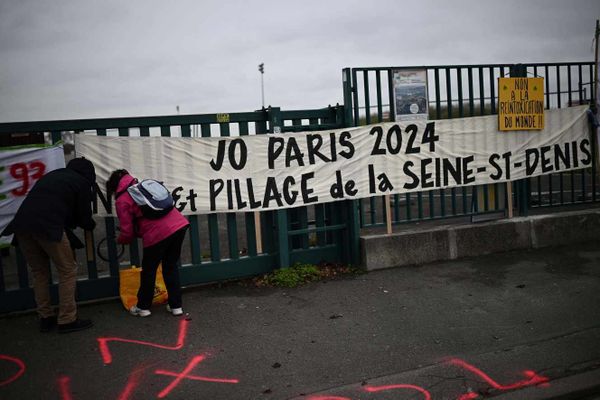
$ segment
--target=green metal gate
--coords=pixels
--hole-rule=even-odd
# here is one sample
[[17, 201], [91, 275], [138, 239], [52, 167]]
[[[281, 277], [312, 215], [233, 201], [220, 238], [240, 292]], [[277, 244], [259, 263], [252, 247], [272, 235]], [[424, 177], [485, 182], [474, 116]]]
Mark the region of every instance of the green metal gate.
[[[568, 62], [562, 63], [506, 64], [454, 65], [363, 68], [345, 68], [342, 73], [346, 126], [357, 126], [394, 120], [393, 83], [393, 72], [397, 70], [426, 69], [429, 87], [429, 119], [445, 119], [497, 114], [498, 90], [496, 86], [497, 78], [509, 76], [545, 77], [545, 105], [547, 109], [593, 103], [594, 62]], [[506, 201], [501, 184], [434, 190], [409, 194], [392, 196], [391, 212], [393, 224], [473, 216], [504, 211]], [[585, 170], [554, 174], [513, 182], [514, 199], [521, 215], [527, 215], [530, 208], [587, 204], [600, 201], [596, 170], [596, 158], [592, 167]], [[386, 220], [384, 195], [360, 200], [360, 227], [367, 228], [384, 226]]]
[[[323, 260], [334, 262], [355, 263], [358, 259], [358, 215], [349, 201], [259, 213], [262, 233], [262, 251], [257, 250], [254, 212], [201, 215], [189, 216], [191, 225], [182, 257], [181, 280], [183, 286], [256, 275], [268, 272], [279, 267], [287, 267], [299, 261], [316, 263]], [[64, 132], [104, 136], [220, 136], [262, 134], [273, 132], [277, 127], [283, 132], [334, 129], [344, 127], [343, 106], [330, 106], [322, 109], [287, 111], [274, 107], [245, 113], [186, 115], [131, 118], [76, 120], [0, 124], [0, 136], [15, 132], [47, 132], [54, 143], [62, 139]], [[115, 241], [115, 217], [106, 217], [86, 238], [86, 248], [76, 254], [81, 267], [78, 283], [78, 297], [79, 301], [118, 296], [119, 268], [140, 264], [140, 246], [136, 241], [127, 248], [122, 259], [118, 258], [119, 250]], [[18, 250], [10, 249], [10, 256], [0, 257], [0, 312], [34, 308], [34, 302], [27, 269], [23, 256]], [[96, 247], [100, 241], [106, 244], [107, 262], [97, 258]], [[57, 298], [57, 284], [51, 290], [55, 302]]]

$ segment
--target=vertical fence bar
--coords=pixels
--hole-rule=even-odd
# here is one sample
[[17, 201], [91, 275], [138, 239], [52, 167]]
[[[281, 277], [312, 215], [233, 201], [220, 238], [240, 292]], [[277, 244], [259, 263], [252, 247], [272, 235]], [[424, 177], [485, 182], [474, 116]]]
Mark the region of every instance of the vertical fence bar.
[[[130, 261], [132, 265], [141, 266], [140, 259], [140, 255], [137, 238], [134, 238], [131, 242], [129, 246]], [[129, 137], [129, 128], [120, 127], [118, 130], [118, 135], [121, 137]]]
[[545, 76], [544, 74], [545, 80], [544, 78], [545, 83], [546, 103], [546, 109], [550, 109], [550, 95], [549, 76], [549, 69], [548, 65], [544, 65], [544, 70]]
[[365, 94], [364, 92], [365, 112], [365, 120], [367, 125], [371, 124], [370, 105], [370, 98], [368, 70], [364, 70], [363, 73], [363, 83]]
[[469, 116], [474, 116], [474, 108], [475, 110], [474, 103], [474, 97], [473, 76], [473, 69], [472, 67], [468, 67], [468, 85], [469, 107]]
[[429, 190], [428, 192], [429, 208], [429, 218], [431, 219], [435, 218], [435, 205], [434, 192], [433, 190]]
[[[244, 213], [245, 226], [246, 230], [246, 235], [247, 255], [251, 257], [256, 256], [259, 254], [257, 243], [257, 222], [260, 223], [260, 212], [257, 211], [253, 212], [248, 212]], [[240, 136], [249, 136], [249, 129], [248, 122], [239, 122], [239, 132]]]
[[381, 83], [381, 79], [380, 72], [378, 69], [376, 72], [376, 85], [377, 107], [377, 111], [378, 121], [379, 123], [383, 122], [383, 113], [382, 98]]
[[[315, 224], [317, 228], [321, 228], [326, 226], [325, 214], [324, 205], [321, 203], [315, 205]], [[326, 243], [326, 236], [325, 232], [319, 231], [316, 236], [317, 236], [317, 242], [318, 246], [324, 246]]]
[[[230, 259], [235, 260], [239, 258], [239, 250], [237, 230], [237, 222], [236, 213], [230, 212], [226, 214], [227, 233], [229, 254]], [[228, 122], [220, 122], [219, 125], [220, 137], [230, 137], [230, 126]]]
[[441, 105], [440, 92], [439, 73], [439, 69], [435, 67], [434, 72], [434, 84], [436, 99], [435, 98], [436, 110], [436, 119], [441, 119]]
[[390, 113], [389, 118], [390, 122], [395, 120], [395, 97], [393, 85], [393, 72], [390, 68], [388, 71], [388, 83], [389, 115]]
[[[191, 254], [191, 260], [193, 265], [200, 265], [202, 262], [201, 247], [200, 243], [199, 226], [198, 215], [191, 215], [187, 217], [190, 223], [189, 234], [189, 239]], [[189, 123], [181, 126], [181, 131], [182, 137], [191, 137], [191, 132]], [[140, 128], [140, 136], [143, 132]]]
[[[208, 214], [207, 218], [209, 239], [210, 245], [210, 254], [212, 262], [217, 262], [221, 260], [220, 249], [219, 228], [218, 215], [213, 213], [214, 214]], [[211, 137], [211, 131], [210, 124], [204, 123], [201, 126], [201, 137]]]
[[354, 126], [358, 126], [359, 124], [359, 111], [358, 90], [357, 77], [357, 73], [355, 69], [352, 69], [352, 93], [353, 97], [354, 119]]
[[479, 76], [479, 87], [480, 107], [480, 115], [484, 116], [485, 112], [485, 96], [484, 87], [483, 68], [481, 67], [478, 68]]

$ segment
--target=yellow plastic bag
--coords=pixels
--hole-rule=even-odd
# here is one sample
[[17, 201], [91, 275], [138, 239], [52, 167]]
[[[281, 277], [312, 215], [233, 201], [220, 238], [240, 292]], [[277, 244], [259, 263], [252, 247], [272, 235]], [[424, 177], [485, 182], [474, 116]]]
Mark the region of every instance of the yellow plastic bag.
[[[120, 270], [119, 272], [120, 280], [120, 297], [126, 310], [137, 304], [137, 293], [140, 286], [140, 278], [142, 269], [132, 265], [132, 268]], [[154, 293], [152, 304], [163, 304], [167, 302], [168, 297], [162, 273], [162, 265], [160, 265], [157, 270]]]

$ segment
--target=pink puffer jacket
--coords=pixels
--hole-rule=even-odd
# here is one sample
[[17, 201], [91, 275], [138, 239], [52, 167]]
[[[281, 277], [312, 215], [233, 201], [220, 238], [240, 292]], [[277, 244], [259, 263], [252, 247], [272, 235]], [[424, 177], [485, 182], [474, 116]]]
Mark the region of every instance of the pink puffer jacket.
[[127, 189], [135, 178], [129, 175], [124, 175], [119, 182], [116, 193], [123, 193], [117, 196], [115, 203], [117, 215], [120, 223], [120, 233], [117, 239], [118, 243], [129, 244], [136, 236], [142, 238], [144, 248], [149, 247], [163, 240], [185, 226], [189, 225], [188, 221], [175, 207], [166, 215], [158, 219], [150, 219], [143, 217], [142, 213], [139, 207], [128, 193]]

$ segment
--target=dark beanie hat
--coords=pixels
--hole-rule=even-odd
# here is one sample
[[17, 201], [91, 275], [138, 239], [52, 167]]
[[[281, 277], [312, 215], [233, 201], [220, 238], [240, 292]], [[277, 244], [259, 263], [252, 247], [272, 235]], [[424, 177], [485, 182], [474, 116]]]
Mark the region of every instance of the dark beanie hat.
[[80, 158], [76, 158], [69, 161], [66, 167], [67, 168], [75, 171], [86, 178], [91, 184], [95, 183], [96, 179], [95, 169], [91, 161], [90, 161], [82, 157]]

